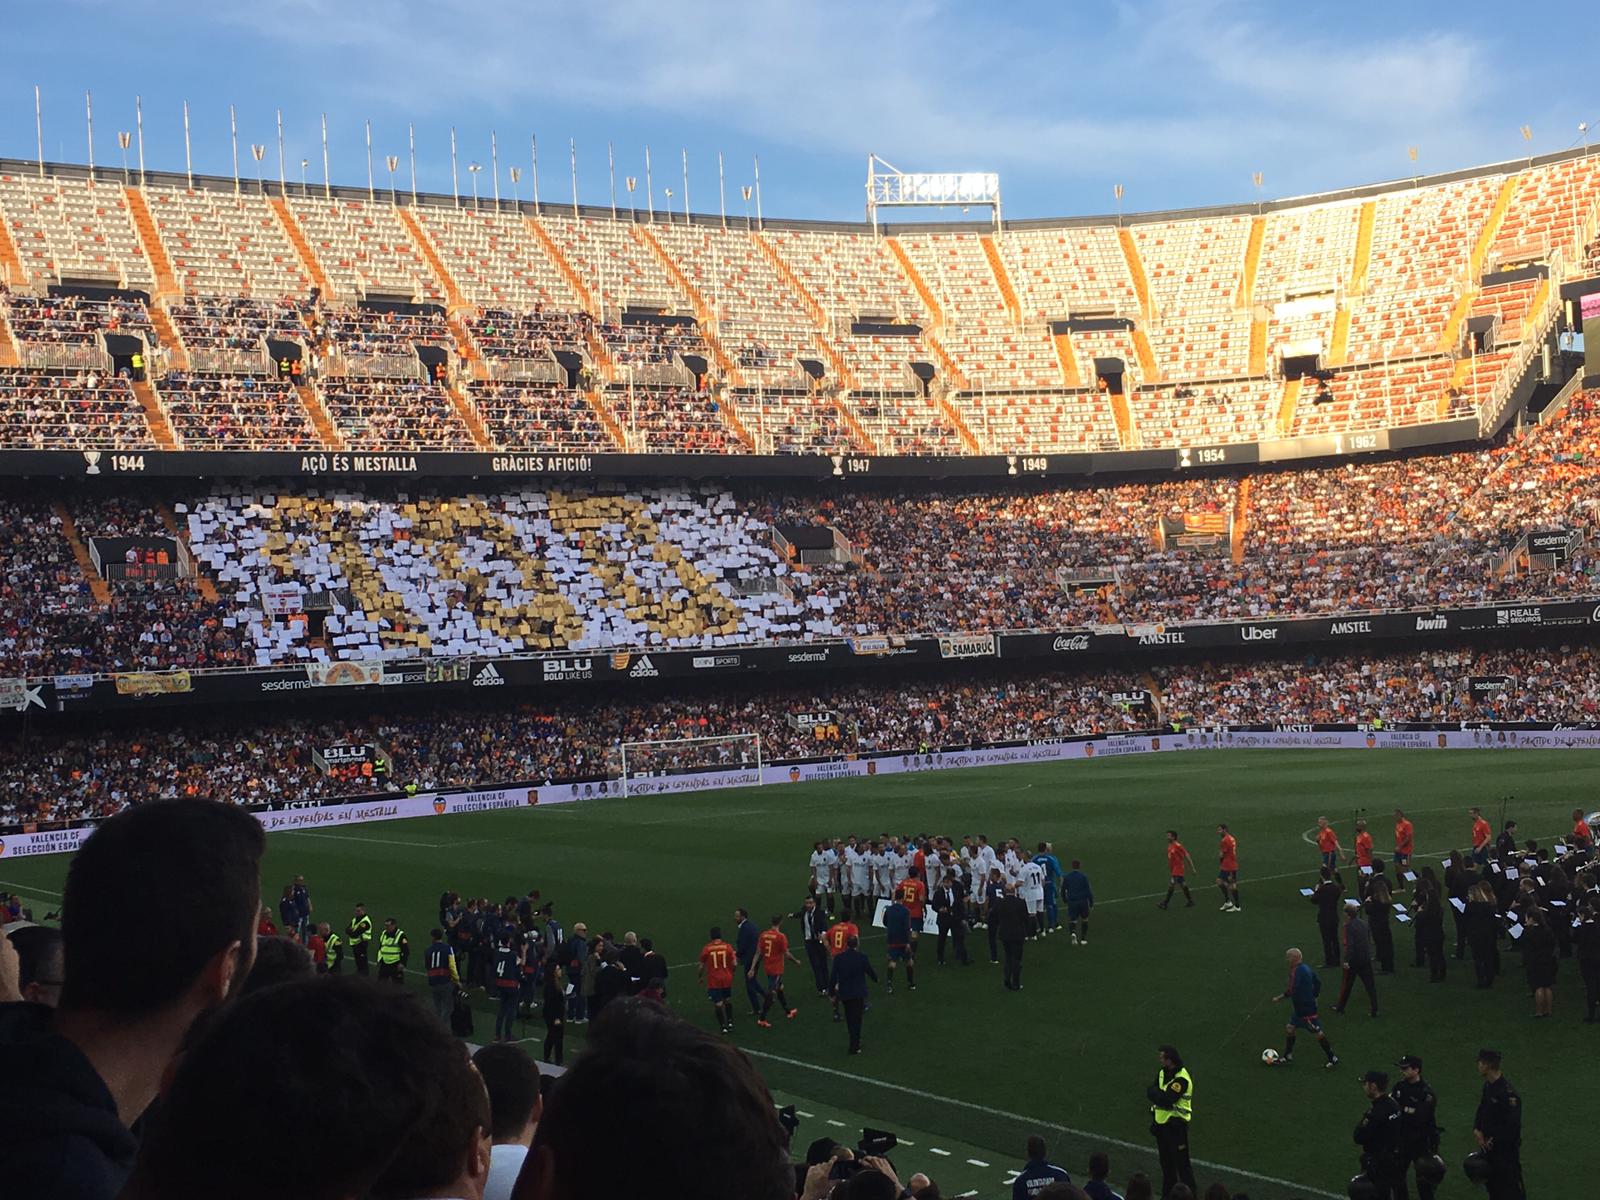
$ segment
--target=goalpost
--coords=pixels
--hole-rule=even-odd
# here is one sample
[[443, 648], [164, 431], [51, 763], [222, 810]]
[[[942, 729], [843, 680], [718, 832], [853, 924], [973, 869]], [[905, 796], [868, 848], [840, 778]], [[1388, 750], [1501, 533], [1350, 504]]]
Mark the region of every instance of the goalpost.
[[[763, 762], [761, 736], [756, 732], [704, 737], [624, 742], [621, 746], [621, 783], [623, 796], [672, 790], [695, 790], [697, 786], [760, 785]], [[699, 785], [689, 785], [692, 777], [734, 772], [740, 777], [733, 779], [722, 778]], [[661, 781], [670, 778], [682, 779], [685, 785], [681, 789], [664, 786]]]

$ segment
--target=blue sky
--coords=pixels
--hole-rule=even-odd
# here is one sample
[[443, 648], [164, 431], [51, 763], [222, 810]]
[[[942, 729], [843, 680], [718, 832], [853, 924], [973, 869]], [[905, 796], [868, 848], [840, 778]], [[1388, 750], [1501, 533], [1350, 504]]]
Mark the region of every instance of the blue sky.
[[34, 158], [33, 85], [43, 88], [45, 157], [85, 160], [84, 90], [94, 91], [96, 164], [119, 164], [116, 131], [132, 128], [135, 94], [142, 96], [147, 166], [183, 169], [181, 104], [188, 99], [196, 171], [230, 173], [229, 103], [238, 106], [241, 174], [254, 177], [248, 143], [268, 144], [268, 175], [276, 173], [275, 109], [283, 109], [290, 178], [309, 157], [313, 182], [321, 177], [319, 114], [328, 113], [334, 182], [366, 181], [363, 121], [370, 119], [381, 187], [384, 155], [399, 154], [404, 183], [407, 122], [415, 123], [420, 187], [450, 190], [449, 127], [457, 127], [463, 193], [469, 189], [466, 161], [481, 161], [489, 194], [490, 131], [498, 133], [502, 194], [511, 195], [510, 165], [523, 167], [522, 198], [528, 198], [530, 134], [539, 138], [542, 199], [571, 199], [568, 140], [577, 140], [580, 199], [607, 201], [606, 142], [615, 144], [619, 176], [644, 176], [644, 146], [652, 147], [656, 205], [682, 206], [681, 151], [688, 150], [692, 207], [717, 210], [716, 152], [725, 152], [730, 213], [759, 154], [766, 215], [860, 220], [867, 153], [874, 151], [905, 170], [998, 170], [1009, 217], [1111, 212], [1120, 181], [1129, 211], [1254, 199], [1256, 170], [1266, 199], [1413, 174], [1406, 148], [1419, 146], [1421, 170], [1440, 171], [1576, 145], [1580, 120], [1600, 126], [1596, 21], [1570, 2], [1518, 23], [1505, 3], [1247, 3], [1243, 0], [963, 3], [929, 0], [770, 2], [608, 0], [550, 3], [509, 0], [53, 0], [8, 7], [5, 70], [0, 73], [0, 156]]

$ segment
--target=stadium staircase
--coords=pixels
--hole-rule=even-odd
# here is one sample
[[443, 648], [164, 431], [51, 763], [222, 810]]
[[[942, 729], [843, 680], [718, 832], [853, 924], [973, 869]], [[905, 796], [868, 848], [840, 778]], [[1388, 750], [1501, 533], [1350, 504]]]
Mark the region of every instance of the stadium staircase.
[[439, 256], [432, 242], [420, 225], [409, 206], [396, 206], [394, 210], [407, 229], [413, 241], [441, 285], [445, 294], [447, 315], [452, 315], [469, 306], [465, 300], [456, 281]]
[[829, 402], [859, 450], [868, 454], [875, 454], [879, 452], [876, 442], [868, 434], [860, 422], [844, 403], [843, 392], [829, 397]]
[[151, 323], [166, 356], [166, 361], [163, 365], [163, 369], [189, 370], [189, 360], [186, 348], [163, 306], [152, 303], [148, 308]]
[[602, 315], [592, 294], [559, 247], [544, 228], [541, 220], [535, 216], [524, 217], [528, 227], [578, 299], [583, 309], [599, 319]]
[[690, 302], [698, 321], [702, 337], [725, 378], [735, 387], [743, 387], [742, 376], [722, 345], [716, 333], [716, 316], [701, 293], [688, 278], [647, 226], [634, 223], [631, 227], [633, 235], [659, 262], [672, 282]]
[[1108, 400], [1116, 427], [1121, 448], [1126, 449], [1136, 448], [1139, 440], [1132, 413], [1126, 393], [1107, 392]]
[[[157, 502], [157, 511], [164, 526], [174, 538], [188, 548], [189, 544], [187, 531], [178, 522], [175, 514], [166, 502]], [[214, 582], [199, 572], [198, 567], [193, 577], [196, 590], [207, 603], [217, 603], [220, 597]]]
[[1142, 326], [1137, 326], [1133, 331], [1133, 343], [1142, 374], [1144, 383], [1157, 383], [1161, 381], [1162, 374], [1156, 360], [1148, 334]]
[[487, 366], [470, 333], [461, 322], [459, 317], [453, 315], [447, 318], [447, 327], [454, 341], [458, 356], [462, 361], [473, 379], [480, 382], [488, 379]]
[[28, 280], [6, 222], [0, 218], [0, 283], [13, 287], [22, 287]]
[[283, 196], [270, 197], [270, 203], [278, 219], [308, 276], [324, 298], [331, 301], [335, 298], [319, 260], [311, 248], [297, 220]]
[[1359, 295], [1365, 291], [1366, 279], [1370, 264], [1376, 217], [1376, 200], [1367, 200], [1362, 204], [1358, 222], [1358, 230], [1350, 279], [1346, 290], [1348, 295]]
[[1279, 411], [1277, 415], [1276, 427], [1279, 435], [1285, 437], [1289, 436], [1294, 424], [1299, 398], [1303, 385], [1303, 378], [1297, 377], [1285, 381]]
[[61, 532], [68, 542], [93, 596], [97, 603], [107, 605], [111, 603], [112, 595], [108, 582], [102, 578], [95, 566], [87, 548], [64, 501], [57, 500], [52, 506], [61, 522]]
[[737, 415], [733, 404], [729, 402], [726, 391], [717, 394], [718, 412], [728, 427], [749, 453], [755, 453], [757, 449], [755, 439]]
[[1141, 676], [1141, 680], [1151, 699], [1151, 703], [1156, 715], [1159, 720], [1165, 720], [1165, 707], [1163, 694], [1152, 671], [1146, 669]]
[[590, 389], [583, 393], [585, 399], [618, 450], [625, 451], [632, 449], [629, 445], [626, 434], [610, 409], [605, 403], [600, 391]]
[[603, 340], [594, 330], [590, 329], [586, 333], [586, 342], [592, 360], [595, 364], [602, 380], [615, 383], [618, 377], [617, 367]]
[[452, 380], [445, 389], [451, 407], [469, 431], [478, 450], [483, 451], [490, 451], [497, 449], [476, 407]]
[[148, 380], [132, 382], [133, 391], [141, 406], [154, 441], [159, 449], [169, 451], [177, 448], [174, 432], [159, 398]]
[[1327, 358], [1327, 366], [1345, 366], [1348, 353], [1349, 336], [1352, 316], [1351, 311], [1347, 304], [1341, 304], [1336, 313]]
[[1249, 476], [1245, 476], [1240, 479], [1237, 489], [1230, 531], [1230, 559], [1236, 566], [1244, 561], [1248, 522], [1248, 511], [1253, 482]]
[[1265, 315], [1255, 313], [1254, 293], [1263, 246], [1266, 218], [1258, 215], [1253, 219], [1249, 233], [1237, 302], [1239, 309], [1252, 315], [1249, 343], [1249, 360], [1248, 371], [1251, 376], [1264, 376], [1267, 371], [1267, 353], [1268, 321]]
[[1119, 227], [1118, 232], [1119, 241], [1140, 306], [1141, 315], [1147, 320], [1151, 318], [1153, 311], [1148, 281], [1133, 233], [1127, 228]]
[[1061, 371], [1064, 386], [1071, 388], [1078, 388], [1082, 386], [1076, 355], [1068, 332], [1062, 331], [1054, 335], [1052, 339]]
[[1514, 174], [1505, 178], [1497, 195], [1496, 201], [1475, 242], [1468, 261], [1467, 282], [1450, 313], [1440, 339], [1439, 353], [1454, 354], [1462, 344], [1464, 323], [1478, 295], [1484, 262], [1503, 224], [1507, 210], [1516, 191], [1521, 177]]
[[343, 444], [327, 410], [313, 387], [308, 384], [301, 383], [295, 385], [295, 389], [313, 427], [324, 447], [331, 450], [339, 450], [343, 448]]
[[1020, 327], [1022, 320], [1021, 308], [1019, 301], [993, 238], [986, 235], [980, 238], [980, 243], [1002, 298], [1014, 324]]
[[968, 390], [971, 384], [938, 339], [936, 332], [944, 327], [945, 317], [931, 290], [897, 239], [890, 235], [885, 241], [907, 280], [920, 298], [928, 314], [928, 324], [922, 329], [922, 340], [944, 375], [956, 390]]
[[984, 449], [964, 418], [954, 405], [944, 395], [934, 397], [935, 407], [956, 431], [968, 453], [975, 454], [982, 454]]
[[141, 246], [154, 274], [154, 291], [152, 299], [157, 303], [169, 297], [181, 297], [181, 289], [150, 213], [141, 189], [130, 186], [123, 189]]
[[0, 368], [13, 368], [20, 365], [19, 351], [13, 338], [5, 312], [4, 307], [0, 305]]

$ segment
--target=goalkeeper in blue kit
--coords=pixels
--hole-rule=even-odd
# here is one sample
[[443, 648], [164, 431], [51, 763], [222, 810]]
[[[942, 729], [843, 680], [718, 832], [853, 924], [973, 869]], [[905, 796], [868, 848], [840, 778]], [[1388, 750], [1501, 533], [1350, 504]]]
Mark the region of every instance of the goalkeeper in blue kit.
[[1320, 980], [1310, 966], [1304, 962], [1300, 949], [1290, 948], [1285, 955], [1289, 973], [1288, 988], [1273, 999], [1281, 1001], [1287, 999], [1292, 1002], [1292, 1014], [1286, 1026], [1285, 1048], [1282, 1060], [1284, 1064], [1292, 1064], [1294, 1048], [1298, 1032], [1303, 1029], [1315, 1036], [1327, 1058], [1326, 1066], [1331, 1068], [1339, 1062], [1321, 1025], [1318, 1013], [1318, 997], [1320, 993]]

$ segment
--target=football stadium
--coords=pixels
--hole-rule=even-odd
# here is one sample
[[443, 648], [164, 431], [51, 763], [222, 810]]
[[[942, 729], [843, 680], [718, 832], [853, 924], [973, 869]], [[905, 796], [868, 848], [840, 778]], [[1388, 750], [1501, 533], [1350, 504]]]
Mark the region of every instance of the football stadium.
[[[549, 119], [486, 101], [472, 133], [412, 127], [394, 81], [380, 99], [307, 74], [286, 119], [260, 74], [284, 66], [237, 29], [210, 34], [237, 59], [252, 110], [242, 131], [223, 77], [186, 81], [181, 123], [132, 77], [109, 84], [61, 67], [1, 103], [0, 165], [0, 1196], [587, 1200], [592, 1197], [1240, 1200], [1589, 1196], [1600, 1147], [1583, 1116], [1600, 1041], [1600, 151], [1559, 79], [1540, 84], [1579, 137], [1458, 138], [1459, 160], [1423, 160], [1406, 130], [1383, 167], [1352, 153], [1335, 184], [1284, 197], [1173, 167], [1168, 191], [1101, 186], [1114, 211], [1055, 211], [1051, 172], [1004, 140], [975, 164], [960, 137], [909, 172], [851, 142], [849, 199], [796, 206], [780, 187], [787, 134], [762, 166], [605, 147], [539, 137], [503, 131]], [[642, 124], [646, 84], [633, 78], [596, 110]], [[66, 15], [29, 19], [31, 48], [72, 38]], [[539, 25], [524, 13], [504, 25], [519, 46]], [[375, 123], [319, 106], [376, 103]]]

